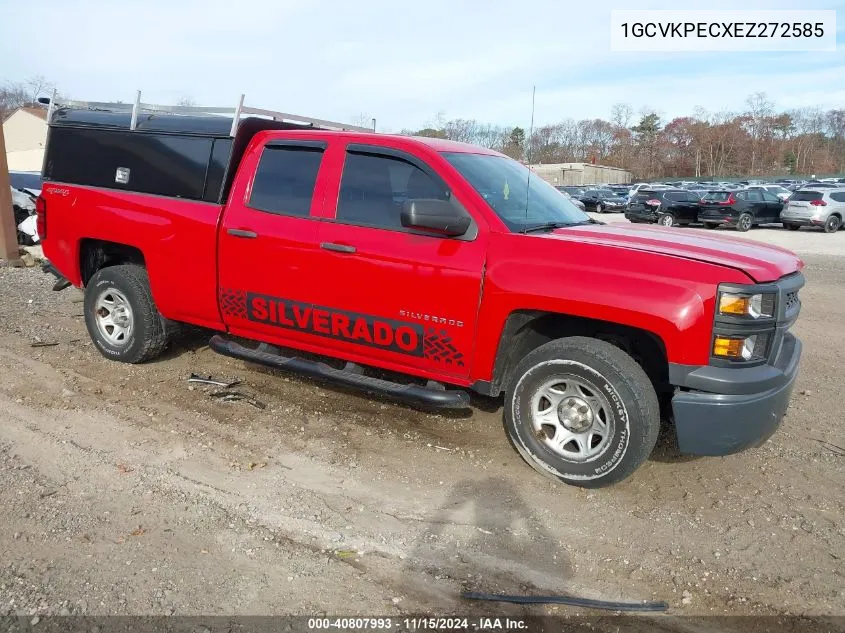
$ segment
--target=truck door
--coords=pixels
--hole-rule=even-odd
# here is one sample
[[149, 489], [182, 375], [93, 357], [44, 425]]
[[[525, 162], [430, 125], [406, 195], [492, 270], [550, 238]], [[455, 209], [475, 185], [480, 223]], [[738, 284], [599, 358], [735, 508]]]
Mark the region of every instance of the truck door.
[[331, 312], [331, 345], [341, 351], [349, 351], [396, 366], [399, 371], [403, 365], [455, 376], [469, 375], [487, 242], [487, 228], [482, 219], [473, 217], [472, 226], [465, 236], [454, 238], [425, 235], [403, 227], [400, 218], [402, 203], [409, 199], [449, 199], [453, 194], [442, 178], [426, 162], [411, 154], [377, 146], [354, 144], [346, 147], [345, 154], [336, 158], [343, 166], [338, 189], [326, 194], [324, 212], [326, 220], [319, 225], [320, 281], [316, 288], [316, 303]]
[[218, 283], [220, 308], [224, 322], [233, 334], [284, 344], [296, 345], [313, 341], [313, 337], [295, 328], [286, 327], [289, 313], [281, 309], [277, 299], [307, 304], [318, 299], [317, 284], [320, 278], [321, 255], [318, 243], [318, 219], [310, 212], [321, 207], [324, 172], [321, 168], [327, 143], [319, 140], [285, 140], [275, 139], [251, 151], [242, 161], [240, 173], [254, 176], [236, 179], [219, 233]]

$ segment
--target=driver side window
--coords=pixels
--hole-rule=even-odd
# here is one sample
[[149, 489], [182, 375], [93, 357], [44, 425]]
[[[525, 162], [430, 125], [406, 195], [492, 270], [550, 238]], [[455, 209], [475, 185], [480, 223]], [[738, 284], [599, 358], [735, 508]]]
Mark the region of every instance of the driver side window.
[[393, 230], [404, 230], [401, 223], [402, 205], [408, 200], [427, 199], [450, 200], [450, 192], [440, 183], [419, 167], [410, 162], [398, 157], [348, 150], [341, 180], [336, 219], [340, 222]]

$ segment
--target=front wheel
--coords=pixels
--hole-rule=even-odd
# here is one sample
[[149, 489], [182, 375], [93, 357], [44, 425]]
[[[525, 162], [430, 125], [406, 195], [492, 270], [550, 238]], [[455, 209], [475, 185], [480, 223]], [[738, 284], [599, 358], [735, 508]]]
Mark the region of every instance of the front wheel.
[[824, 228], [825, 233], [836, 233], [839, 229], [841, 225], [841, 221], [840, 218], [832, 214], [825, 223]]
[[659, 404], [654, 388], [644, 370], [626, 353], [604, 341], [585, 337], [569, 337], [550, 342], [529, 353], [514, 370], [506, 391], [505, 426], [511, 440], [525, 461], [543, 475], [565, 483], [585, 487], [601, 487], [623, 480], [633, 473], [649, 456], [656, 442], [660, 425]]
[[153, 301], [146, 269], [137, 265], [117, 265], [101, 269], [95, 273], [85, 288], [84, 305], [85, 322], [90, 336], [103, 356], [110, 359], [128, 363], [140, 363], [158, 356], [167, 345], [168, 337], [165, 325]]
[[597, 203], [595, 208], [597, 213], [603, 213], [603, 208], [601, 203]]
[[739, 216], [736, 227], [738, 231], [743, 232], [749, 231], [752, 226], [753, 220], [751, 214], [747, 213], [743, 213]]

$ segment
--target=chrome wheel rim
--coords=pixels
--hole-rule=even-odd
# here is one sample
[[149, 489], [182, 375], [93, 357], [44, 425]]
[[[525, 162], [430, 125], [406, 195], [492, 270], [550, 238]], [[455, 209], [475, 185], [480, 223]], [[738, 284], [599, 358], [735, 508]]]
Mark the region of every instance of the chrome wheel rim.
[[531, 403], [531, 421], [536, 437], [554, 454], [572, 462], [585, 462], [602, 453], [610, 443], [614, 430], [614, 425], [611, 405], [600, 389], [583, 378], [568, 374], [564, 374], [548, 380], [535, 391]]
[[661, 218], [661, 224], [664, 226], [671, 227], [673, 224], [673, 220], [671, 216], [666, 215]]
[[133, 329], [134, 319], [131, 307], [125, 295], [113, 288], [102, 291], [95, 302], [95, 319], [98, 330], [103, 338], [111, 345], [119, 347], [127, 344]]
[[747, 216], [744, 216], [744, 217], [740, 219], [740, 227], [742, 230], [746, 230], [750, 228], [751, 224], [751, 218]]

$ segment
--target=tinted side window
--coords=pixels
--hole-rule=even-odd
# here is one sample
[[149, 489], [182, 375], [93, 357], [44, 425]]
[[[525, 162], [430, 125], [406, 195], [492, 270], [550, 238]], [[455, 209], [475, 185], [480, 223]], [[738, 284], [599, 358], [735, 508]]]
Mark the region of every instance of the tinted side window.
[[267, 146], [263, 151], [255, 177], [249, 202], [250, 207], [266, 212], [303, 217], [309, 216], [313, 192], [323, 153], [322, 149], [306, 147], [277, 147]]
[[836, 192], [830, 194], [830, 198], [835, 201], [838, 202], [845, 202], [845, 192]]
[[340, 190], [336, 217], [338, 221], [396, 230], [401, 229], [401, 209], [404, 202], [411, 199], [428, 199], [449, 200], [449, 192], [438, 182], [417, 166], [400, 158], [354, 152], [348, 152], [345, 161]]
[[762, 191], [763, 200], [767, 202], [779, 202], [780, 200], [778, 197], [773, 194], [764, 191], [763, 193]]
[[753, 202], [757, 202], [762, 201], [762, 194], [757, 191], [747, 191], [746, 194], [746, 199]]

